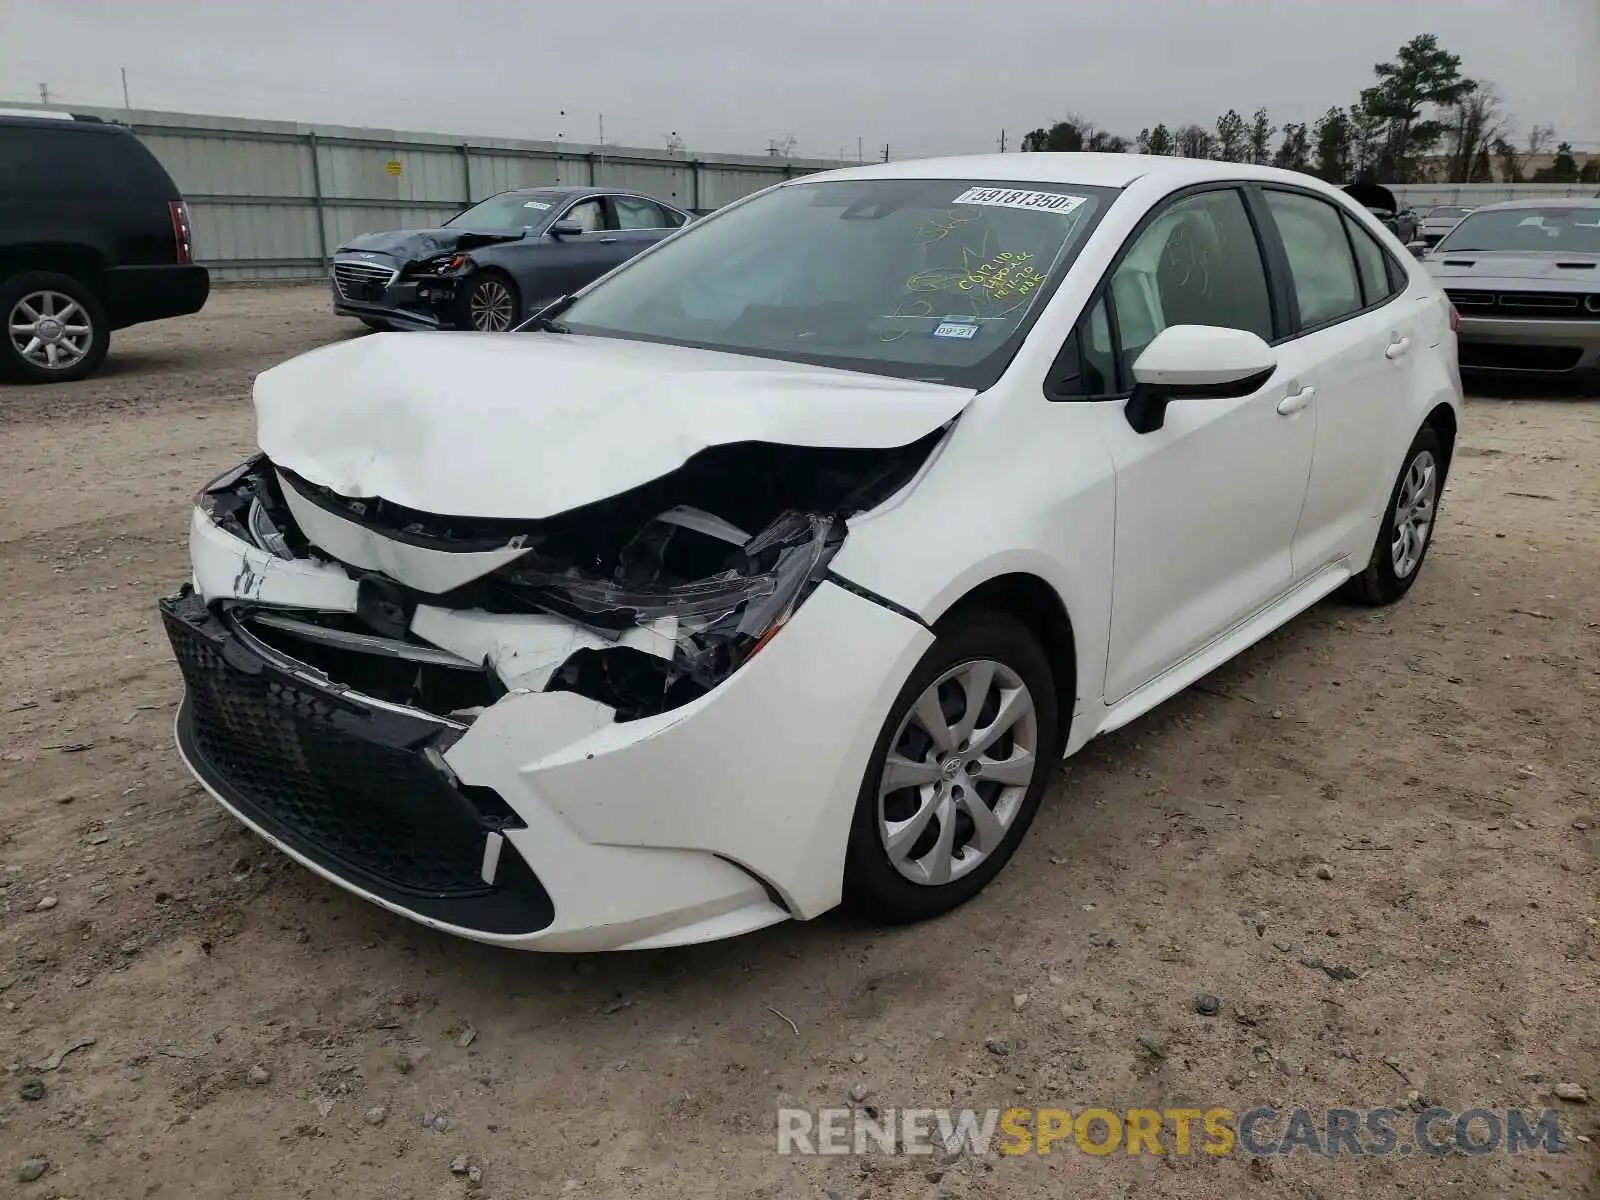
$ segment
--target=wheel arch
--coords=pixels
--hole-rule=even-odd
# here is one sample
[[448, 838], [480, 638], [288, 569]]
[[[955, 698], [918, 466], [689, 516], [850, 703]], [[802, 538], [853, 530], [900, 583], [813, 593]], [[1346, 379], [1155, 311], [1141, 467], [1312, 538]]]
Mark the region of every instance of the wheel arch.
[[90, 246], [70, 243], [17, 246], [0, 250], [0, 282], [18, 274], [34, 272], [47, 272], [68, 276], [95, 290], [98, 296], [102, 288], [105, 262], [102, 252]]
[[1439, 403], [1428, 414], [1422, 425], [1432, 428], [1439, 438], [1444, 458], [1444, 473], [1448, 475], [1459, 428], [1458, 418], [1454, 407], [1447, 403]]
[[956, 621], [977, 612], [1000, 612], [1020, 620], [1039, 640], [1052, 667], [1057, 698], [1060, 745], [1067, 745], [1076, 708], [1079, 671], [1077, 639], [1068, 609], [1057, 589], [1040, 576], [1023, 570], [994, 576], [970, 588], [931, 623], [936, 634]]

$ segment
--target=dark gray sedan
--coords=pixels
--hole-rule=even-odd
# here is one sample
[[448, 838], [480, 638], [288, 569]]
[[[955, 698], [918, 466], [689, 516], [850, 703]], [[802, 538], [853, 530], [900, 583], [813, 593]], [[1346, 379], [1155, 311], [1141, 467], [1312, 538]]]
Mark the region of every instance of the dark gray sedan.
[[545, 303], [575, 291], [691, 220], [685, 212], [651, 197], [616, 189], [543, 187], [500, 192], [467, 209], [439, 228], [362, 234], [337, 249], [332, 266], [333, 310], [359, 319], [374, 329], [472, 329], [495, 332], [510, 329]]

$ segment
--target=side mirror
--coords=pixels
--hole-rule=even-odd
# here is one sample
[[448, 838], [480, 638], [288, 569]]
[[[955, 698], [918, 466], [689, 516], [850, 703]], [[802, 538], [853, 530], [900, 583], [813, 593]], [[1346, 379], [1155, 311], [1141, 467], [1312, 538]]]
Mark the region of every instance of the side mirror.
[[1240, 398], [1256, 391], [1269, 379], [1277, 366], [1274, 352], [1261, 337], [1248, 331], [1200, 325], [1177, 325], [1166, 328], [1151, 341], [1132, 366], [1136, 384], [1125, 408], [1125, 416], [1136, 433], [1151, 433], [1163, 427], [1167, 404], [1175, 400], [1209, 398]]
[[1429, 249], [1428, 245], [1425, 241], [1417, 240], [1407, 244], [1406, 249], [1411, 253], [1413, 257], [1420, 260], [1427, 256]]
[[552, 236], [559, 238], [573, 236], [582, 236], [585, 232], [584, 228], [578, 221], [567, 219], [554, 222], [549, 229]]

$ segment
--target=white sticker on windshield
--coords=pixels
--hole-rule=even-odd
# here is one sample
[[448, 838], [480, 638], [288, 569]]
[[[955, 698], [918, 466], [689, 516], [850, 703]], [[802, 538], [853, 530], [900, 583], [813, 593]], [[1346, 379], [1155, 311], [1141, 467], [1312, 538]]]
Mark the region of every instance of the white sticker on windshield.
[[1070, 213], [1086, 202], [1087, 197], [1070, 195], [1060, 193], [989, 187], [972, 187], [950, 202], [956, 205], [983, 205], [1059, 213]]
[[551, 204], [534, 200], [526, 201], [523, 207], [542, 211], [552, 208]]

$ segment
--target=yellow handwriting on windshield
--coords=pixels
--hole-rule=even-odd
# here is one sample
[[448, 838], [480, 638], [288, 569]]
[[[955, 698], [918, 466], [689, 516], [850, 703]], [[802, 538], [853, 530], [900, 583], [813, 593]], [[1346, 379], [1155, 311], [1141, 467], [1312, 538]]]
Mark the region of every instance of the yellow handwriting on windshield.
[[1044, 278], [1032, 264], [1033, 255], [1028, 252], [1002, 252], [980, 263], [956, 284], [961, 291], [979, 290], [999, 301], [1015, 296], [1025, 299], [1044, 283]]
[[923, 245], [942, 240], [958, 231], [960, 227], [978, 219], [978, 215], [951, 210], [923, 221], [913, 228], [912, 235], [916, 244]]

